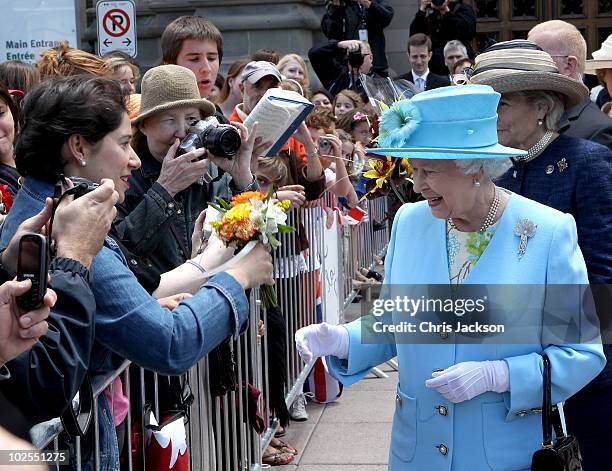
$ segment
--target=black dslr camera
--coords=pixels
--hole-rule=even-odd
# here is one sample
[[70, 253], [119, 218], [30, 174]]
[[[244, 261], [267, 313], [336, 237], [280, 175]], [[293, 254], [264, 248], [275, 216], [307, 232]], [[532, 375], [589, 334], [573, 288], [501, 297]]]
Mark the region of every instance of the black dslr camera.
[[74, 199], [78, 198], [85, 195], [99, 187], [99, 184], [80, 177], [75, 177], [73, 176], [69, 178], [74, 185], [70, 193], [74, 194]]
[[348, 61], [350, 66], [357, 69], [361, 67], [363, 65], [364, 61], [364, 55], [359, 51], [352, 51], [354, 52], [349, 52], [348, 57]]
[[431, 0], [432, 5], [437, 6], [435, 7], [440, 7], [444, 4], [445, 0]]
[[241, 144], [241, 138], [237, 129], [230, 125], [224, 124], [220, 124], [214, 116], [209, 117], [195, 122], [189, 127], [187, 136], [181, 142], [177, 151], [177, 155], [182, 155], [199, 148], [204, 148], [211, 152], [213, 155], [226, 158], [231, 160], [237, 154]]

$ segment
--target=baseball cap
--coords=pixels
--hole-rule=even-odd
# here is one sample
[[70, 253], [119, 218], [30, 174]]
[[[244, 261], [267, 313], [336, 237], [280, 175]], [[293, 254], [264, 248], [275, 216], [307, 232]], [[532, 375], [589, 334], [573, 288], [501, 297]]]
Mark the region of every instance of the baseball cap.
[[242, 80], [248, 80], [252, 84], [254, 84], [267, 75], [276, 78], [279, 82], [283, 79], [277, 67], [273, 63], [266, 61], [251, 61], [245, 66], [241, 75]]

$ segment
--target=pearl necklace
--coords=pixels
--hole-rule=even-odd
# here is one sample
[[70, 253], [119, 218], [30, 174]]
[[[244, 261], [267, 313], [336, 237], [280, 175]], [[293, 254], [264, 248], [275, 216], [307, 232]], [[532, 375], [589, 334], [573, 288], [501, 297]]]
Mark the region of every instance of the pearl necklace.
[[[480, 233], [493, 225], [499, 209], [501, 199], [496, 187], [494, 189], [494, 197], [490, 207], [483, 223], [479, 231]], [[452, 218], [448, 218], [448, 222], [451, 228], [458, 230], [453, 222]]]
[[548, 130], [537, 143], [527, 150], [528, 154], [525, 156], [520, 156], [514, 157], [515, 161], [524, 163], [528, 162], [532, 160], [540, 154], [549, 143], [555, 132]]

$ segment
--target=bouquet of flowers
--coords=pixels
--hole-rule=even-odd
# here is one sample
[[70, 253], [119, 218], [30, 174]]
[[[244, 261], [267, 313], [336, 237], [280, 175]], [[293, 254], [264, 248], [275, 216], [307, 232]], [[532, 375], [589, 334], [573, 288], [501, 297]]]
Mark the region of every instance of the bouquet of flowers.
[[[273, 187], [266, 193], [255, 191], [246, 192], [235, 195], [228, 203], [221, 198], [217, 198], [218, 204], [209, 204], [219, 213], [218, 219], [210, 223], [222, 242], [242, 253], [248, 253], [259, 241], [273, 249], [279, 248], [280, 242], [274, 234], [294, 232], [294, 228], [286, 224], [287, 220], [286, 213], [290, 206], [290, 201], [272, 201]], [[278, 305], [275, 286], [264, 285], [260, 288], [262, 297], [263, 307], [267, 309]]]

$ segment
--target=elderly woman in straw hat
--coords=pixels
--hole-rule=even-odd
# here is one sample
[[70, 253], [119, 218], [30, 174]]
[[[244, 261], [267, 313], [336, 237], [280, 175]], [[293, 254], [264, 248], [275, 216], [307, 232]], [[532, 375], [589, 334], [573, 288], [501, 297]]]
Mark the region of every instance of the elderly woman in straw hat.
[[[496, 181], [500, 186], [569, 214], [576, 219], [578, 242], [585, 258], [590, 284], [606, 285], [612, 284], [612, 153], [608, 148], [593, 142], [561, 135], [556, 132], [559, 119], [563, 111], [583, 101], [587, 95], [587, 89], [581, 84], [559, 73], [551, 56], [529, 41], [511, 41], [495, 45], [477, 57], [471, 82], [489, 85], [502, 94], [498, 110], [498, 132], [500, 143], [528, 151], [527, 156], [513, 158], [512, 168]], [[609, 364], [601, 375], [567, 404], [566, 415], [570, 429], [579, 439], [587, 469], [601, 469], [602, 462], [608, 464], [612, 459], [612, 449], [607, 445], [609, 426], [612, 416], [610, 397], [612, 393], [612, 364]], [[608, 344], [603, 347], [609, 361], [612, 357], [612, 350]]]
[[603, 106], [612, 101], [612, 34], [604, 42], [599, 50], [592, 52], [593, 59], [586, 61], [585, 69], [585, 73], [597, 76], [604, 88], [597, 94], [596, 104], [606, 113], [610, 112], [605, 110]]
[[[181, 264], [190, 257], [192, 250], [191, 237], [198, 217], [209, 201], [213, 201], [219, 195], [227, 197], [231, 191], [238, 192], [253, 188], [256, 184], [250, 169], [250, 153], [244, 144], [232, 159], [215, 156], [203, 148], [178, 156], [177, 151], [179, 144], [185, 137], [191, 124], [215, 113], [214, 104], [200, 97], [195, 75], [188, 69], [175, 65], [162, 65], [149, 70], [143, 77], [141, 88], [141, 101], [139, 115], [132, 120], [132, 125], [136, 128], [132, 141], [132, 146], [142, 160], [142, 167], [133, 173], [124, 203], [119, 208], [115, 229], [123, 244], [136, 255], [144, 258], [147, 265], [159, 273], [166, 272]], [[243, 134], [247, 130], [236, 122], [236, 126]], [[210, 178], [205, 182], [204, 175]]]
[[[531, 456], [542, 444], [541, 415], [533, 412], [543, 404], [542, 354], [548, 355], [554, 372], [552, 394], [555, 403], [566, 399], [588, 383], [601, 369], [605, 360], [597, 332], [591, 344], [546, 341], [543, 330], [549, 300], [542, 296], [529, 296], [508, 286], [501, 289], [515, 292], [510, 303], [492, 299], [500, 308], [504, 323], [511, 324], [515, 313], [528, 312], [533, 327], [523, 331], [520, 340], [497, 342], [494, 337], [479, 345], [468, 343], [456, 319], [473, 327], [473, 315], [458, 316], [462, 313], [455, 309], [444, 323], [422, 311], [407, 315], [400, 296], [408, 292], [412, 300], [437, 301], [428, 294], [434, 287], [447, 286], [453, 292], [479, 285], [499, 285], [526, 284], [539, 285], [588, 283], [585, 264], [577, 244], [574, 218], [494, 185], [493, 181], [509, 167], [511, 156], [524, 156], [526, 152], [497, 143], [496, 111], [500, 95], [487, 86], [469, 85], [429, 90], [394, 105], [381, 117], [379, 147], [370, 151], [384, 156], [409, 157], [414, 170], [414, 187], [426, 200], [402, 206], [395, 219], [385, 265], [382, 303], [375, 303], [372, 314], [340, 327], [321, 323], [300, 329], [295, 335], [297, 348], [305, 362], [325, 354], [333, 372], [348, 386], [365, 376], [370, 368], [397, 356], [400, 369], [388, 468], [393, 471], [420, 470], [524, 470], [530, 467]], [[401, 323], [408, 320], [413, 329]]]

